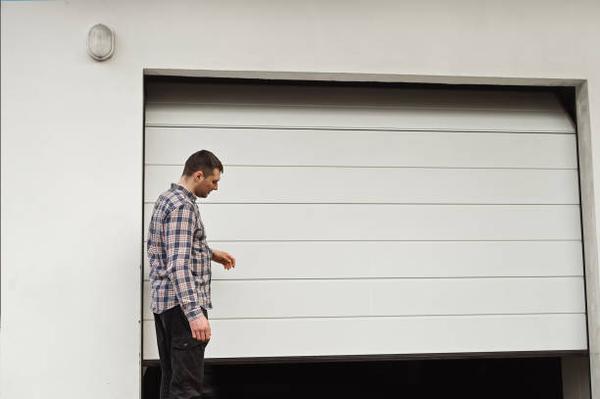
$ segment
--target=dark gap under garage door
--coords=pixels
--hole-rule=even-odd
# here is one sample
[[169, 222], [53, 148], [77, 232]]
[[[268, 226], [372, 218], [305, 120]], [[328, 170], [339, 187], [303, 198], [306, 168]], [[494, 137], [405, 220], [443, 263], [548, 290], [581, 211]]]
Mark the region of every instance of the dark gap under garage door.
[[[207, 366], [208, 385], [205, 392], [205, 398], [241, 399], [296, 398], [412, 398], [427, 399], [431, 398], [524, 399], [562, 399], [560, 358], [511, 358], [507, 359], [461, 359], [327, 363], [220, 365]], [[159, 398], [160, 367], [149, 367], [144, 376], [144, 388], [143, 399]]]

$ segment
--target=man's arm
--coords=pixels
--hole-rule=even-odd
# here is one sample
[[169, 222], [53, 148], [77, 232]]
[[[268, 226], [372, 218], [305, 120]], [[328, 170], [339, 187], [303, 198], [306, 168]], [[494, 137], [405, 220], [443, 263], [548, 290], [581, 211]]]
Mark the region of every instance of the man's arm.
[[167, 251], [167, 273], [173, 285], [177, 299], [191, 325], [194, 320], [199, 318], [205, 319], [200, 306], [194, 278], [191, 269], [191, 254], [192, 250], [194, 229], [196, 225], [195, 214], [192, 206], [185, 204], [171, 211], [165, 222], [165, 240]]

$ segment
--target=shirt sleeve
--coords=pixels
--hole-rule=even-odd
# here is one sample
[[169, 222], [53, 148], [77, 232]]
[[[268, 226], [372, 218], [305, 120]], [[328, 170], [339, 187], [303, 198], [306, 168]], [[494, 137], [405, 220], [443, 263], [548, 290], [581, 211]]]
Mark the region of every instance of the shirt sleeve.
[[165, 239], [167, 250], [167, 273], [173, 285], [177, 299], [189, 321], [197, 318], [202, 315], [202, 309], [199, 303], [198, 295], [193, 275], [191, 270], [193, 241], [196, 222], [196, 217], [192, 206], [185, 204], [171, 211], [167, 218], [165, 225]]
[[213, 256], [213, 251], [207, 243], [205, 243], [207, 252], [208, 254], [208, 258], [209, 264], [212, 260]]

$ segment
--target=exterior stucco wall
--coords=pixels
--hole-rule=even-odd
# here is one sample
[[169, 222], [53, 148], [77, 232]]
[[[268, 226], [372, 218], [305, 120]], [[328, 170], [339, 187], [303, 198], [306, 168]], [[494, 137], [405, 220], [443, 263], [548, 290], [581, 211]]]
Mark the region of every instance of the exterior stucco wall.
[[[501, 83], [504, 78], [525, 82], [540, 79], [587, 80], [591, 134], [592, 174], [600, 175], [600, 23], [600, 3], [596, 1], [453, 1], [434, 0], [422, 2], [365, 1], [172, 1], [94, 1], [2, 2], [1, 7], [1, 198], [2, 204], [0, 358], [0, 396], [8, 398], [89, 397], [131, 398], [139, 396], [140, 320], [140, 238], [142, 233], [143, 69], [346, 73], [395, 76], [398, 81], [424, 81]], [[117, 48], [113, 59], [103, 63], [93, 62], [86, 52], [85, 44], [88, 28], [101, 21], [117, 33]], [[595, 185], [596, 210], [600, 205], [600, 184]]]

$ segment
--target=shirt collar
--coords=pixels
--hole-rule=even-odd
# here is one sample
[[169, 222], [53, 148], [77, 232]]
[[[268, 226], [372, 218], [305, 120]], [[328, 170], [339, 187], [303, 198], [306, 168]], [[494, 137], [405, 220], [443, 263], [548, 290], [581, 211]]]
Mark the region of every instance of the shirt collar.
[[179, 190], [183, 192], [192, 202], [195, 202], [197, 198], [193, 193], [183, 186], [178, 184], [172, 183], [171, 185], [171, 189], [174, 190]]

